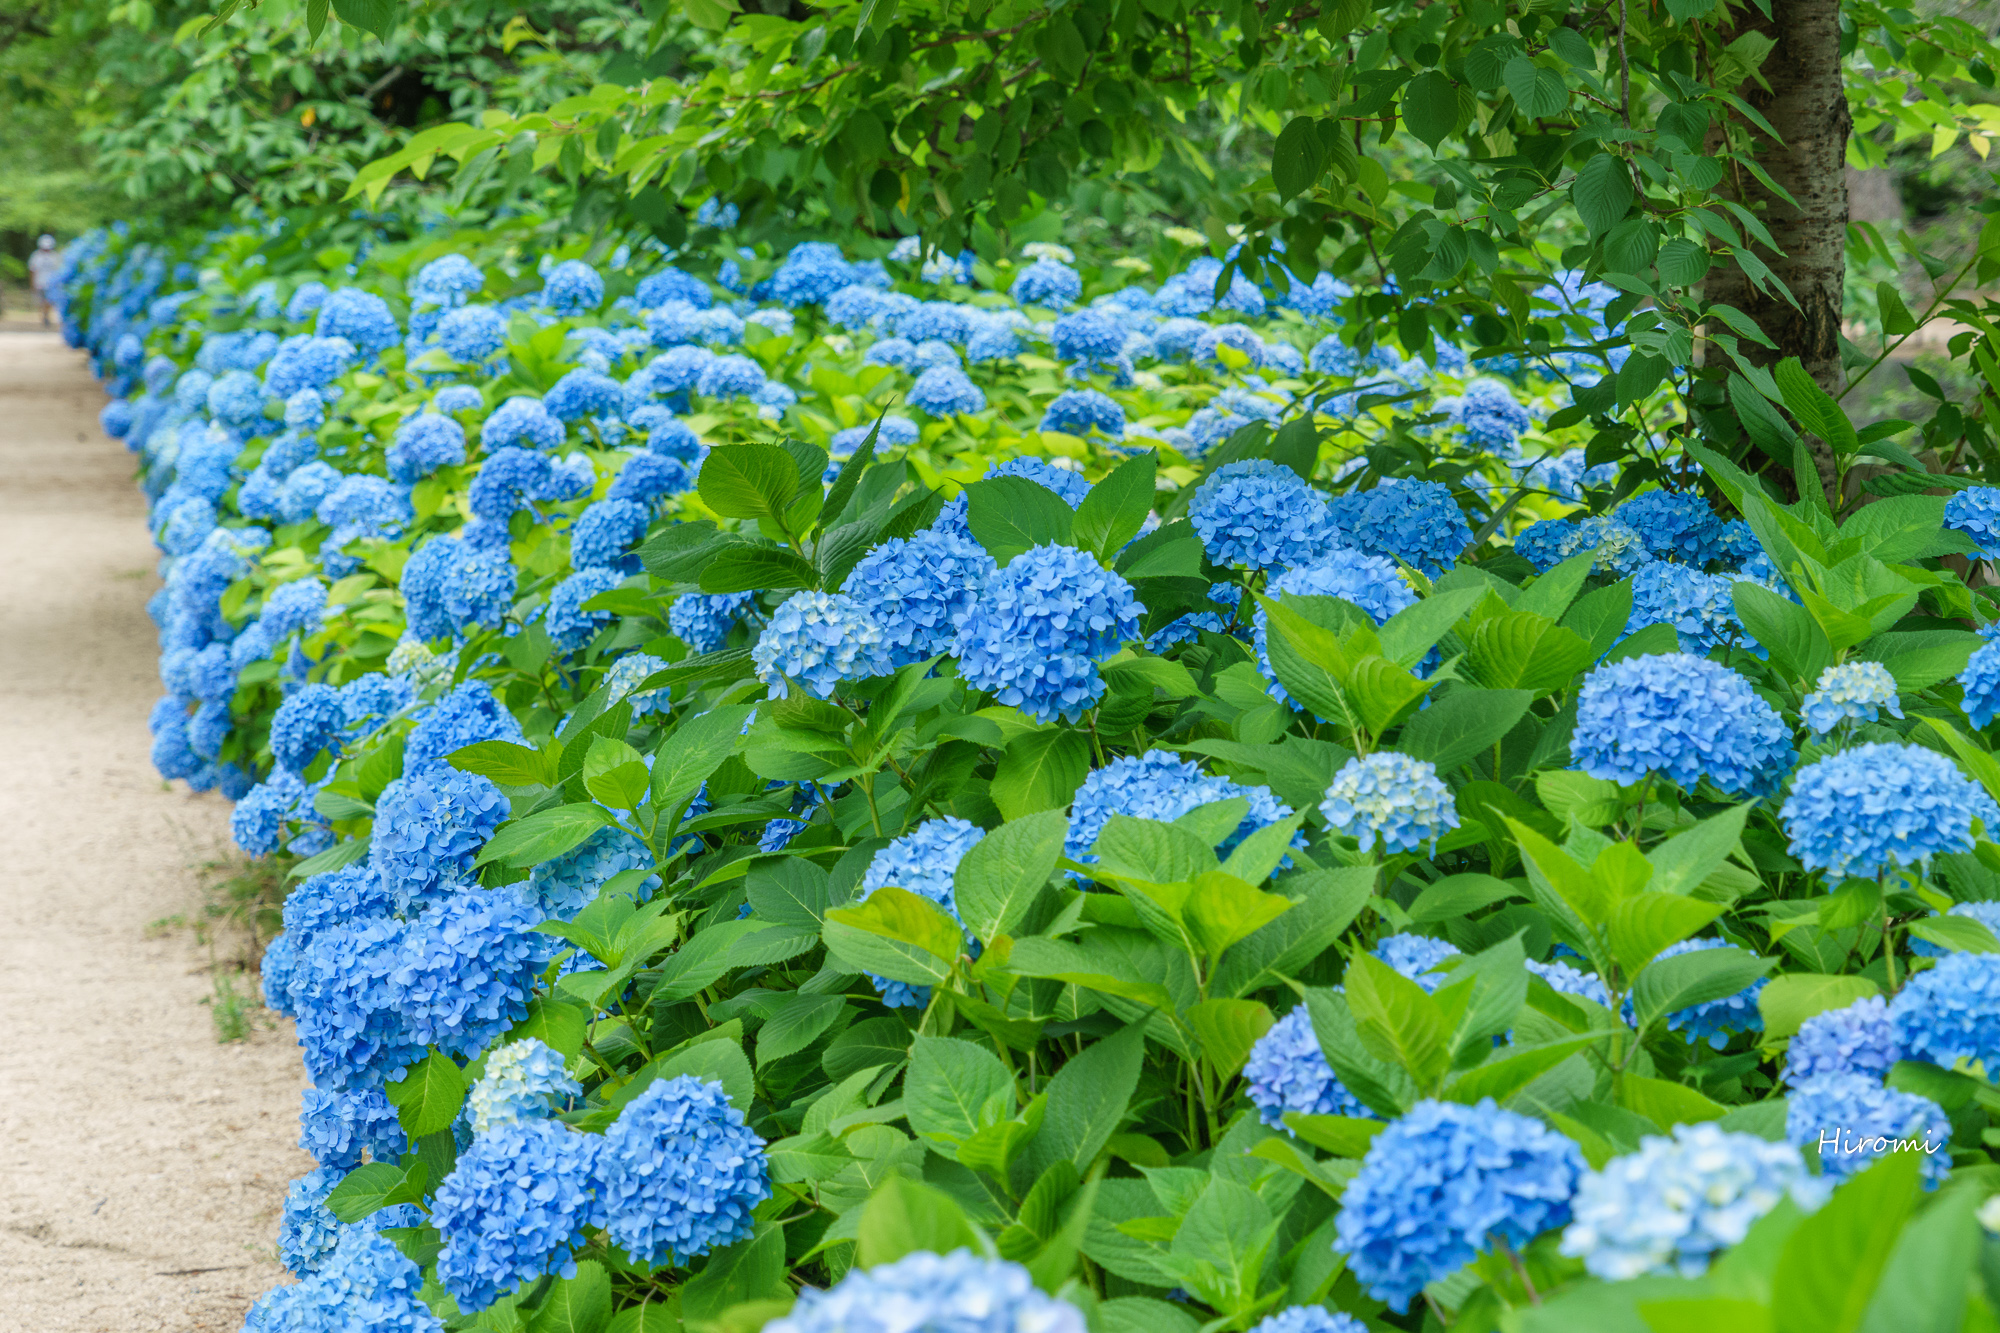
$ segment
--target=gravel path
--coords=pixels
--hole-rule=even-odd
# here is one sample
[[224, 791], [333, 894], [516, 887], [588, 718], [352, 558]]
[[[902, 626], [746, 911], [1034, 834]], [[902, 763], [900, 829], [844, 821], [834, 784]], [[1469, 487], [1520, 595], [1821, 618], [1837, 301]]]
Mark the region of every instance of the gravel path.
[[0, 322], [0, 839], [0, 1291], [0, 1330], [40, 1333], [235, 1330], [252, 1299], [281, 1278], [273, 1244], [286, 1184], [313, 1164], [294, 1144], [303, 1074], [288, 1022], [274, 1027], [260, 1008], [260, 1027], [246, 1043], [218, 1045], [211, 1030], [206, 952], [185, 931], [148, 938], [148, 924], [198, 904], [197, 867], [227, 845], [227, 803], [167, 787], [149, 765], [146, 716], [158, 693], [155, 634], [142, 606], [159, 584], [129, 455], [96, 428], [102, 398], [82, 359], [51, 335]]

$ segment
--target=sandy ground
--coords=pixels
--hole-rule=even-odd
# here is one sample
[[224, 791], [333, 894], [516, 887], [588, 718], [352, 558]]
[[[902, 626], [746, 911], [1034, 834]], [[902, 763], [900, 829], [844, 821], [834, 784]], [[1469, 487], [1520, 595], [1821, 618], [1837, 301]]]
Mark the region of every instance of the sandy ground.
[[128, 454], [94, 424], [104, 399], [79, 356], [10, 310], [0, 330], [0, 1016], [0, 1331], [26, 1333], [235, 1330], [252, 1299], [281, 1278], [273, 1244], [286, 1184], [313, 1164], [294, 1144], [303, 1073], [289, 1025], [257, 1009], [261, 1027], [243, 1044], [218, 1045], [210, 1021], [207, 953], [185, 932], [149, 936], [148, 925], [199, 903], [196, 867], [227, 844], [227, 803], [167, 788], [149, 765], [146, 715], [159, 693], [154, 632], [142, 605], [159, 584]]

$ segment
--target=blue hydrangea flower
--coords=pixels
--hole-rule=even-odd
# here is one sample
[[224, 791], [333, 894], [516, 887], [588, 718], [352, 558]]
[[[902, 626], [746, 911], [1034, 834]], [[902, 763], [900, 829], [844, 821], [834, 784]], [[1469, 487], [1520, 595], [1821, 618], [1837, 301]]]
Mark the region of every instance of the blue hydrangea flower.
[[[865, 901], [876, 889], [893, 885], [938, 904], [956, 920], [960, 919], [953, 895], [953, 879], [960, 860], [985, 836], [985, 831], [963, 819], [946, 817], [927, 821], [895, 839], [874, 856], [862, 878], [856, 901]], [[930, 1000], [930, 988], [871, 975], [871, 979], [886, 1006], [923, 1008]]]
[[281, 767], [291, 772], [302, 774], [323, 749], [339, 755], [345, 723], [337, 692], [330, 686], [309, 683], [291, 695], [279, 706], [271, 721], [270, 742], [273, 756]]
[[1632, 574], [1653, 560], [1638, 532], [1620, 520], [1609, 516], [1591, 516], [1580, 521], [1548, 520], [1528, 525], [1514, 540], [1515, 550], [1543, 573], [1582, 550], [1596, 551], [1594, 570], [1617, 578]]
[[586, 368], [578, 368], [567, 372], [550, 388], [544, 399], [543, 405], [549, 413], [559, 421], [568, 422], [618, 413], [623, 403], [622, 386], [605, 374]]
[[300, 1148], [312, 1155], [321, 1167], [345, 1173], [362, 1163], [364, 1151], [377, 1161], [393, 1162], [409, 1148], [395, 1109], [379, 1088], [334, 1092], [308, 1087], [302, 1096]]
[[1433, 481], [1388, 480], [1371, 490], [1338, 497], [1331, 505], [1335, 522], [1349, 539], [1347, 543], [1367, 552], [1399, 559], [1435, 578], [1452, 565], [1472, 542], [1473, 533], [1447, 486]]
[[[653, 868], [654, 857], [642, 842], [620, 829], [606, 827], [596, 831], [575, 849], [533, 867], [527, 882], [527, 891], [547, 917], [565, 921], [571, 920], [597, 897], [603, 885], [616, 875], [628, 870]], [[640, 882], [636, 896], [642, 899], [660, 887], [659, 877], [650, 875]]]
[[622, 575], [637, 573], [637, 563], [627, 554], [644, 536], [650, 520], [650, 513], [646, 506], [636, 500], [607, 498], [593, 503], [578, 516], [571, 533], [571, 561], [574, 568], [614, 568]]
[[1121, 322], [1103, 310], [1086, 309], [1064, 315], [1055, 321], [1050, 331], [1051, 344], [1057, 358], [1064, 361], [1090, 363], [1109, 361], [1121, 353], [1127, 337], [1127, 330]]
[[1640, 1141], [1639, 1150], [1616, 1158], [1582, 1178], [1572, 1205], [1575, 1217], [1563, 1235], [1562, 1254], [1582, 1259], [1588, 1272], [1607, 1281], [1622, 1281], [1648, 1274], [1701, 1277], [1716, 1254], [1742, 1241], [1753, 1224], [1789, 1196], [1803, 1211], [1815, 1211], [1830, 1193], [1830, 1183], [1810, 1175], [1797, 1148], [1707, 1124], [1675, 1125], [1671, 1137], [1649, 1136]]
[[442, 307], [457, 307], [483, 287], [485, 280], [484, 272], [463, 255], [449, 254], [426, 263], [413, 277], [407, 290], [413, 303]]
[[1632, 657], [1593, 670], [1582, 687], [1571, 751], [1579, 769], [1592, 776], [1632, 784], [1656, 773], [1690, 790], [1704, 777], [1729, 794], [1773, 794], [1796, 759], [1788, 727], [1742, 676], [1719, 664], [1687, 653]]
[[1978, 549], [1981, 558], [1987, 560], [2000, 559], [2000, 488], [1976, 486], [1955, 492], [1945, 503], [1944, 526], [1970, 538]]
[[379, 296], [356, 287], [345, 287], [332, 292], [318, 308], [313, 332], [321, 338], [344, 338], [356, 348], [372, 356], [377, 356], [402, 340], [402, 331], [385, 301]]
[[468, 384], [451, 384], [443, 387], [432, 397], [431, 410], [436, 413], [447, 414], [477, 410], [484, 406], [484, 396], [478, 388]]
[[560, 946], [559, 940], [533, 930], [544, 918], [540, 910], [517, 885], [492, 890], [469, 888], [446, 894], [407, 925], [396, 981], [402, 990], [395, 1003], [419, 1046], [435, 1045], [447, 1053], [468, 1060], [524, 1018], [537, 974]]
[[511, 815], [507, 800], [489, 778], [434, 764], [392, 780], [379, 796], [370, 856], [394, 896], [399, 911], [418, 910], [441, 894], [458, 888], [471, 873], [478, 850]]
[[1651, 624], [1667, 624], [1676, 630], [1680, 642], [1692, 651], [1706, 653], [1720, 647], [1744, 644], [1755, 647], [1735, 610], [1733, 599], [1734, 577], [1707, 573], [1683, 564], [1655, 560], [1640, 567], [1632, 578], [1633, 608], [1623, 632], [1628, 636]]
[[[1368, 1333], [1367, 1326], [1354, 1316], [1343, 1312], [1330, 1311], [1319, 1305], [1295, 1305], [1276, 1312], [1252, 1327], [1251, 1333]], [[1320, 278], [1326, 281], [1327, 275], [1321, 274]], [[1301, 289], [1294, 287], [1294, 293]]]
[[299, 1333], [336, 1328], [361, 1333], [443, 1333], [444, 1325], [419, 1298], [424, 1279], [420, 1268], [374, 1229], [379, 1226], [409, 1226], [422, 1219], [413, 1206], [399, 1204], [352, 1226], [340, 1227], [337, 1243], [324, 1257], [318, 1270], [298, 1283], [271, 1289], [255, 1303], [246, 1316], [242, 1333]]
[[[1397, 567], [1385, 558], [1337, 548], [1308, 564], [1293, 566], [1274, 577], [1268, 586], [1268, 596], [1280, 602], [1288, 595], [1335, 597], [1348, 601], [1368, 613], [1378, 626], [1418, 600]], [[1269, 657], [1268, 614], [1261, 606], [1252, 614], [1252, 634], [1260, 671], [1273, 698], [1288, 704], [1294, 703], [1278, 679]]]
[[698, 308], [707, 308], [713, 304], [713, 298], [708, 288], [697, 278], [673, 266], [667, 266], [639, 281], [634, 293], [634, 304], [643, 309], [652, 308], [675, 300], [684, 301]]
[[746, 355], [732, 354], [710, 358], [698, 374], [694, 388], [699, 395], [723, 398], [754, 395], [765, 386], [767, 377], [760, 364]]
[[1995, 626], [1988, 626], [1982, 632], [1988, 640], [1972, 653], [1963, 672], [1956, 679], [1964, 690], [1963, 707], [1974, 727], [1985, 729], [2000, 712], [2000, 637], [1996, 637]]
[[1250, 805], [1242, 821], [1217, 847], [1224, 857], [1256, 830], [1288, 818], [1294, 813], [1265, 787], [1241, 785], [1229, 779], [1205, 774], [1194, 761], [1183, 761], [1165, 750], [1150, 750], [1142, 755], [1122, 756], [1089, 774], [1075, 794], [1063, 853], [1071, 859], [1089, 865], [1098, 859], [1093, 846], [1114, 813], [1169, 823], [1206, 804], [1242, 798]]
[[1009, 294], [1021, 306], [1039, 306], [1051, 309], [1065, 309], [1081, 298], [1083, 281], [1076, 271], [1053, 259], [1039, 259], [1021, 270], [1010, 286]]
[[794, 594], [777, 608], [751, 652], [758, 677], [769, 686], [772, 698], [785, 698], [791, 681], [801, 683], [815, 698], [830, 699], [840, 682], [884, 674], [889, 669], [883, 642], [883, 630], [861, 603], [851, 596], [806, 590]]
[[920, 430], [909, 418], [893, 414], [882, 417], [878, 430], [873, 422], [845, 428], [834, 433], [828, 444], [829, 455], [836, 460], [850, 457], [872, 431], [876, 431], [876, 450], [879, 454], [916, 443], [920, 437]]
[[583, 1096], [582, 1086], [567, 1074], [562, 1056], [537, 1039], [527, 1038], [499, 1046], [487, 1053], [484, 1071], [469, 1091], [465, 1109], [474, 1136], [487, 1134], [501, 1125], [549, 1118], [555, 1104]]
[[501, 703], [484, 680], [468, 680], [449, 692], [421, 717], [407, 739], [405, 751], [405, 775], [411, 774], [426, 766], [440, 763], [452, 752], [479, 741], [498, 740], [524, 744], [525, 738], [514, 714]]
[[1867, 996], [1840, 1009], [1824, 1011], [1807, 1019], [1791, 1039], [1786, 1052], [1785, 1082], [1795, 1084], [1828, 1074], [1859, 1074], [1881, 1079], [1903, 1055], [1886, 1001], [1880, 996]]
[[553, 642], [567, 651], [579, 650], [600, 630], [613, 623], [617, 614], [608, 610], [584, 610], [583, 603], [617, 587], [626, 576], [619, 569], [587, 568], [573, 574], [558, 584], [550, 593], [546, 611], [545, 626]]
[[580, 313], [595, 310], [602, 304], [605, 295], [603, 280], [596, 270], [582, 260], [570, 259], [556, 264], [546, 273], [542, 295], [543, 302], [552, 309], [564, 313]]
[[752, 1235], [752, 1209], [771, 1195], [763, 1141], [746, 1125], [743, 1113], [730, 1104], [720, 1085], [689, 1075], [654, 1082], [626, 1105], [604, 1135], [598, 1159], [607, 1237], [633, 1258], [651, 1264], [681, 1263]]
[[1983, 1065], [1988, 1071], [2000, 1070], [2000, 954], [1958, 953], [1943, 957], [1934, 967], [1916, 974], [1888, 1005], [1898, 1042], [1908, 1058], [1951, 1068], [1960, 1060]]
[[1325, 559], [1339, 537], [1324, 496], [1287, 467], [1265, 460], [1251, 460], [1224, 465], [1201, 483], [1188, 507], [1189, 518], [1212, 563], [1275, 572]]
[[1461, 396], [1437, 400], [1436, 407], [1464, 430], [1467, 442], [1486, 452], [1504, 453], [1515, 445], [1520, 435], [1533, 424], [1533, 416], [1515, 397], [1511, 388], [1503, 382], [1490, 378], [1481, 378], [1470, 383]]
[[764, 1333], [904, 1333], [919, 1329], [929, 1333], [1085, 1333], [1085, 1317], [1077, 1307], [1040, 1291], [1027, 1269], [1006, 1260], [984, 1258], [960, 1248], [944, 1255], [922, 1250], [871, 1269], [853, 1268], [829, 1290], [803, 1289], [789, 1312], [765, 1325]]
[[287, 1190], [277, 1242], [280, 1260], [294, 1274], [304, 1277], [314, 1272], [333, 1251], [340, 1238], [341, 1224], [325, 1206], [325, 1199], [348, 1173], [346, 1168], [322, 1166], [291, 1183]]
[[[287, 825], [310, 819], [313, 791], [295, 774], [280, 767], [236, 803], [231, 813], [231, 837], [245, 853], [254, 857], [270, 855], [284, 841]], [[185, 745], [185, 721], [167, 724], [179, 726], [180, 743]]]
[[397, 427], [393, 441], [387, 453], [387, 466], [391, 477], [400, 482], [414, 482], [442, 467], [462, 464], [466, 458], [464, 428], [450, 417], [428, 412], [411, 417]]
[[[1762, 1031], [1764, 1025], [1757, 998], [1767, 982], [1761, 978], [1730, 995], [1684, 1007], [1668, 1014], [1668, 1030], [1681, 1033], [1690, 1043], [1706, 1040], [1712, 1049], [1723, 1050], [1734, 1033]], [[1662, 950], [1654, 961], [1662, 960], [1694, 952], [1732, 946], [1728, 939], [1698, 938], [1680, 941]], [[1629, 1001], [1627, 1019], [1631, 1017]]]
[[1651, 554], [1660, 560], [1678, 560], [1701, 568], [1723, 557], [1724, 525], [1699, 495], [1655, 490], [1635, 496], [1618, 506], [1614, 516], [1635, 530]]
[[976, 414], [986, 408], [986, 396], [961, 370], [950, 366], [934, 366], [920, 373], [905, 399], [909, 405], [932, 416], [941, 418], [959, 414]]
[[1425, 1100], [1376, 1136], [1341, 1202], [1334, 1243], [1366, 1290], [1401, 1313], [1429, 1282], [1457, 1272], [1497, 1239], [1518, 1250], [1540, 1233], [1570, 1221], [1572, 1197], [1586, 1168], [1577, 1146], [1533, 1119], [1501, 1109], [1489, 1098], [1471, 1107]]
[[1884, 709], [1895, 718], [1902, 719], [1896, 682], [1886, 667], [1879, 662], [1855, 661], [1827, 667], [1820, 676], [1815, 691], [1805, 697], [1801, 717], [1814, 734], [1830, 733], [1844, 721], [1868, 722], [1875, 720]]
[[695, 482], [694, 472], [680, 459], [661, 453], [647, 452], [631, 457], [620, 469], [606, 493], [606, 499], [635, 501], [652, 509], [668, 497], [693, 490]]
[[997, 568], [991, 556], [970, 539], [928, 529], [908, 539], [892, 538], [878, 546], [854, 566], [841, 588], [882, 631], [882, 649], [891, 667], [899, 668], [949, 650], [958, 631]]
[[603, 1225], [604, 1208], [595, 1174], [603, 1140], [546, 1120], [526, 1120], [503, 1125], [475, 1138], [437, 1189], [430, 1223], [438, 1228], [444, 1244], [437, 1261], [437, 1278], [465, 1312], [481, 1310], [518, 1285], [546, 1273], [575, 1274], [574, 1253], [585, 1243], [584, 1228]]
[[1301, 1004], [1275, 1023], [1254, 1045], [1242, 1072], [1250, 1101], [1257, 1107], [1263, 1124], [1282, 1129], [1286, 1112], [1365, 1118], [1373, 1114], [1341, 1083], [1322, 1053], [1305, 1007]]
[[1404, 977], [1418, 984], [1428, 993], [1434, 993], [1448, 982], [1447, 974], [1438, 970], [1447, 960], [1460, 956], [1460, 950], [1445, 940], [1409, 933], [1398, 933], [1381, 939], [1371, 952], [1377, 959]]
[[468, 363], [483, 363], [498, 355], [507, 343], [507, 317], [497, 310], [485, 305], [469, 305], [450, 311], [439, 320], [434, 332], [439, 344], [455, 360]]
[[1891, 1151], [1918, 1153], [1927, 1187], [1935, 1187], [1949, 1173], [1951, 1125], [1941, 1106], [1918, 1094], [1888, 1088], [1875, 1076], [1834, 1073], [1814, 1077], [1794, 1086], [1787, 1101], [1786, 1138], [1795, 1148], [1817, 1147], [1823, 1175], [1837, 1182], [1860, 1172]]
[[1608, 989], [1597, 975], [1583, 972], [1561, 961], [1545, 963], [1529, 959], [1525, 965], [1529, 972], [1541, 978], [1553, 989], [1562, 994], [1588, 999], [1609, 1009], [1611, 1001]]
[[509, 445], [546, 453], [559, 447], [567, 436], [563, 423], [555, 418], [540, 399], [518, 395], [510, 398], [491, 414], [481, 426], [480, 437], [482, 449], [490, 456]]
[[964, 679], [974, 688], [993, 693], [1001, 704], [1018, 707], [1038, 721], [1074, 720], [1099, 700], [1106, 689], [1095, 664], [1138, 635], [1140, 608], [1130, 584], [1079, 550], [1050, 543], [1022, 553], [991, 578], [959, 630], [954, 647]]
[[641, 691], [637, 688], [653, 674], [668, 668], [669, 664], [662, 658], [642, 653], [629, 653], [617, 660], [605, 674], [601, 683], [609, 690], [609, 697], [613, 702], [624, 701], [631, 705], [635, 719], [666, 711], [670, 707], [671, 691], [667, 686]]
[[746, 592], [725, 594], [682, 594], [670, 605], [668, 621], [671, 632], [697, 653], [715, 652], [726, 646], [727, 636], [754, 608], [754, 595]]
[[1823, 757], [1799, 771], [1780, 813], [1794, 853], [1807, 868], [1824, 872], [1832, 883], [1849, 876], [1876, 878], [1894, 866], [1927, 866], [1932, 855], [1972, 850], [1975, 822], [2000, 830], [2000, 811], [1984, 790], [1966, 778], [1951, 761], [1933, 751], [1911, 745], [1870, 743]]
[[1364, 852], [1400, 853], [1428, 846], [1434, 854], [1437, 840], [1460, 823], [1453, 798], [1431, 764], [1394, 751], [1379, 751], [1365, 757], [1351, 759], [1338, 771], [1319, 808], [1333, 831], [1356, 838]]
[[1095, 388], [1065, 390], [1049, 402], [1038, 429], [1080, 436], [1088, 435], [1093, 429], [1113, 440], [1122, 440], [1126, 423], [1124, 408], [1108, 395]]

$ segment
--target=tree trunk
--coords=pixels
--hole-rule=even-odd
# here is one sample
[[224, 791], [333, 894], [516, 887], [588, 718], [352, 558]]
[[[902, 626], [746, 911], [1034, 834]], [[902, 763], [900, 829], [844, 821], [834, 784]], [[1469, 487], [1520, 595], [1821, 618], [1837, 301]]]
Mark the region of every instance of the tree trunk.
[[[1731, 170], [1724, 187], [1764, 219], [1780, 251], [1754, 247], [1796, 303], [1759, 291], [1737, 265], [1725, 261], [1712, 270], [1704, 285], [1707, 298], [1742, 309], [1775, 345], [1775, 350], [1744, 341], [1739, 350], [1755, 363], [1768, 365], [1794, 356], [1822, 387], [1836, 396], [1845, 385], [1839, 349], [1848, 204], [1845, 153], [1851, 122], [1844, 92], [1840, 57], [1839, 0], [1772, 0], [1770, 19], [1746, 5], [1730, 38], [1754, 31], [1770, 36], [1776, 44], [1760, 71], [1769, 91], [1752, 78], [1735, 91], [1767, 119], [1783, 140], [1779, 143], [1744, 121], [1755, 160], [1797, 202], [1795, 207], [1774, 196], [1748, 172]], [[1822, 440], [1810, 441], [1821, 482], [1831, 503], [1839, 504], [1833, 455]], [[1711, 148], [1719, 145], [1719, 131], [1711, 129]]]

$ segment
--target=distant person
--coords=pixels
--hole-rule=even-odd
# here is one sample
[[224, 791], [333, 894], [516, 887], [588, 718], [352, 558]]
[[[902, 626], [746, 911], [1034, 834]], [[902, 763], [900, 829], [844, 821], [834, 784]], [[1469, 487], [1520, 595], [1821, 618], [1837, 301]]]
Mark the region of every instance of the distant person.
[[42, 326], [47, 327], [51, 324], [54, 311], [52, 293], [61, 259], [56, 249], [56, 241], [52, 235], [44, 234], [39, 238], [36, 249], [29, 259], [30, 284], [39, 306]]

